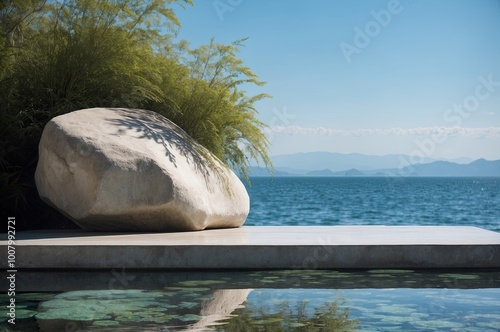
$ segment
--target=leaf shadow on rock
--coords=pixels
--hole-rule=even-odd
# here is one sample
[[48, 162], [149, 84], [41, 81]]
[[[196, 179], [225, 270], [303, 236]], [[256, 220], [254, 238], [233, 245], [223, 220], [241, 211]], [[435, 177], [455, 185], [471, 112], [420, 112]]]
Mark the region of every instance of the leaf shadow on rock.
[[139, 139], [144, 139], [151, 140], [160, 145], [165, 149], [165, 155], [173, 165], [177, 168], [178, 166], [176, 153], [173, 150], [179, 151], [180, 155], [186, 158], [187, 163], [194, 165], [196, 171], [202, 175], [209, 190], [212, 190], [210, 183], [210, 178], [214, 175], [220, 180], [222, 180], [222, 168], [219, 160], [212, 156], [210, 152], [200, 145], [183, 130], [171, 121], [159, 114], [151, 111], [136, 109], [118, 109], [110, 108], [122, 117], [107, 120], [112, 124], [118, 126], [117, 135], [121, 135], [126, 134], [126, 130], [132, 130], [140, 134]]

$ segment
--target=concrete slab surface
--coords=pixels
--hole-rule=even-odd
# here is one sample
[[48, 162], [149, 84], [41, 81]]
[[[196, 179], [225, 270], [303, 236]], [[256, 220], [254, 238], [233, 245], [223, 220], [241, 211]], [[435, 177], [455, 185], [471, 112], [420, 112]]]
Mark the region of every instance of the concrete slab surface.
[[[119, 268], [206, 269], [267, 269], [290, 268], [327, 268], [331, 269], [356, 268], [500, 268], [500, 234], [475, 227], [450, 226], [259, 226], [245, 226], [240, 228], [208, 230], [196, 232], [162, 233], [98, 233], [75, 230], [62, 230], [17, 232], [16, 237], [16, 269], [99, 269]], [[7, 242], [3, 233], [0, 251], [0, 262], [7, 268]]]

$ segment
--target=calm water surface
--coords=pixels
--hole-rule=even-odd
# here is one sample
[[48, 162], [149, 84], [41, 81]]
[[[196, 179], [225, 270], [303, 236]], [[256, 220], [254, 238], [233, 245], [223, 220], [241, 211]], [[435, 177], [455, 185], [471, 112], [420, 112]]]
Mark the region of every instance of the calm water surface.
[[[161, 272], [115, 271], [104, 272], [24, 272], [24, 281], [35, 280], [44, 292], [24, 292], [16, 295], [16, 325], [11, 325], [4, 320], [8, 318], [5, 306], [1, 308], [4, 321], [0, 323], [0, 331], [220, 331], [461, 331], [491, 332], [500, 330], [500, 272], [440, 271], [424, 272], [405, 270], [336, 271], [306, 270], [227, 272]], [[8, 303], [7, 294], [1, 294], [2, 303]], [[51, 288], [67, 288], [63, 291], [50, 291]]]
[[250, 213], [245, 225], [383, 225], [457, 225], [476, 226], [500, 232], [500, 178], [394, 178], [372, 177], [333, 177], [325, 178], [303, 177], [276, 177], [274, 178], [251, 178], [252, 186], [248, 188], [251, 201]]
[[[454, 331], [487, 332], [500, 331], [500, 271], [414, 271], [404, 270], [332, 271], [310, 270], [202, 272], [135, 271], [122, 269], [109, 271], [21, 271], [17, 274], [16, 293], [16, 325], [10, 324], [7, 307], [0, 307], [0, 331], [72, 331], [376, 331]], [[250, 190], [251, 210], [246, 225], [470, 225], [500, 231], [500, 178], [312, 178], [253, 178]], [[10, 297], [2, 292], [0, 299], [6, 305]]]

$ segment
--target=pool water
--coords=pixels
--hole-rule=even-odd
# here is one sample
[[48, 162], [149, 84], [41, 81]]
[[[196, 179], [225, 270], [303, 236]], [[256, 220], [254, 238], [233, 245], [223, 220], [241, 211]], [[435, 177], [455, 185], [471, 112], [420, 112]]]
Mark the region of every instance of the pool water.
[[[16, 325], [10, 324], [5, 305], [1, 307], [3, 320], [0, 324], [0, 331], [258, 331], [494, 331], [500, 331], [500, 271], [427, 271], [393, 270], [350, 271], [308, 270], [180, 272], [156, 271], [112, 270], [99, 272], [85, 271], [61, 272], [25, 271], [18, 274], [18, 291], [15, 296], [16, 304]], [[1, 302], [9, 304], [9, 297], [4, 292]], [[37, 293], [29, 288], [36, 287]]]

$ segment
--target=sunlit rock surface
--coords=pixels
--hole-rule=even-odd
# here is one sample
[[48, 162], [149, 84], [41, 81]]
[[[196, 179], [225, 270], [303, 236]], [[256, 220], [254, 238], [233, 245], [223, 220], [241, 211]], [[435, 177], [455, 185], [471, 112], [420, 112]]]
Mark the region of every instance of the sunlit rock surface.
[[39, 147], [39, 161], [35, 176], [38, 191], [42, 199], [68, 216], [83, 229], [105, 231], [184, 231], [211, 228], [237, 227], [243, 224], [249, 212], [249, 197], [244, 186], [236, 175], [171, 121], [151, 111], [124, 109], [94, 108], [72, 112], [52, 119], [45, 127]]

